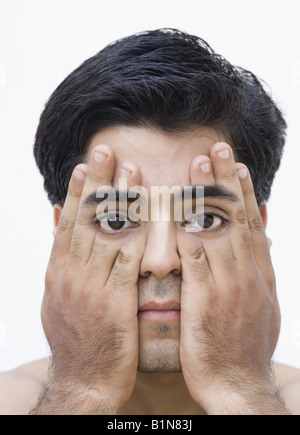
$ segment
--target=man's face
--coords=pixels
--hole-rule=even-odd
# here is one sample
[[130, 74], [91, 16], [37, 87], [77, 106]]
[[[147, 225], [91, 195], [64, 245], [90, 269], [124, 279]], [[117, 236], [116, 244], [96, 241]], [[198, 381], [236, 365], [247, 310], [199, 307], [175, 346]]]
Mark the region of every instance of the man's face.
[[[171, 221], [150, 221], [141, 225], [139, 231], [146, 232], [146, 242], [144, 255], [141, 264], [138, 285], [139, 311], [139, 370], [143, 372], [180, 372], [181, 368], [179, 355], [180, 337], [180, 304], [181, 282], [181, 263], [177, 248], [177, 236], [184, 237], [187, 244], [199, 245], [199, 236], [204, 247], [206, 243], [217, 243], [222, 251], [222, 236], [185, 232], [180, 222]], [[168, 135], [150, 129], [138, 128], [118, 127], [103, 131], [94, 136], [90, 144], [86, 162], [89, 161], [90, 153], [97, 145], [104, 144], [109, 145], [115, 153], [116, 161], [116, 166], [114, 186], [117, 182], [119, 171], [122, 163], [129, 162], [136, 164], [141, 172], [141, 185], [147, 189], [150, 198], [151, 186], [179, 186], [183, 188], [191, 185], [190, 176], [190, 169], [193, 159], [200, 154], [209, 156], [211, 147], [217, 142], [224, 141], [224, 136], [212, 129], [203, 127], [191, 133]], [[208, 212], [218, 213], [228, 217], [230, 213], [229, 205], [216, 199], [204, 206], [209, 208]], [[134, 236], [129, 229], [120, 235], [120, 243], [126, 243], [126, 238]]]

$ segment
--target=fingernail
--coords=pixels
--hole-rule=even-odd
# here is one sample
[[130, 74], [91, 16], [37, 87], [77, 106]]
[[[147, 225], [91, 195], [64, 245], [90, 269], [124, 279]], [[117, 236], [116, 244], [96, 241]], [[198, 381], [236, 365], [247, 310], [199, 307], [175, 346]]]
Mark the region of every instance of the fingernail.
[[241, 168], [243, 169], [238, 170], [238, 176], [242, 179], [246, 178], [248, 173], [247, 169], [245, 168]]
[[200, 167], [203, 173], [209, 173], [210, 171], [210, 163], [206, 162], [208, 163], [204, 163], [200, 165]]
[[120, 178], [129, 178], [131, 174], [131, 172], [124, 168], [121, 168], [120, 173]]
[[75, 178], [78, 180], [83, 180], [85, 178], [86, 174], [82, 171], [78, 169], [77, 168], [74, 172]]
[[223, 150], [218, 152], [218, 156], [222, 159], [229, 159], [230, 155], [229, 149], [225, 149]]
[[107, 156], [106, 154], [99, 152], [95, 152], [94, 154], [94, 158], [96, 163], [100, 163], [106, 160]]

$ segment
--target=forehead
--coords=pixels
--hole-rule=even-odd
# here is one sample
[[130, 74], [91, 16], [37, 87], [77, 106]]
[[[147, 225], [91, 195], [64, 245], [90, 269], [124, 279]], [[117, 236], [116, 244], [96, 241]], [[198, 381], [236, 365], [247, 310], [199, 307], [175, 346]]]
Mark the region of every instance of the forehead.
[[[116, 160], [116, 169], [115, 173], [117, 174], [123, 162], [130, 162], [134, 163], [139, 167], [142, 177], [142, 185], [149, 189], [152, 185], [162, 186], [165, 185], [170, 187], [177, 185], [181, 186], [190, 185], [189, 170], [193, 159], [199, 155], [209, 155], [211, 147], [217, 142], [226, 140], [224, 135], [211, 128], [206, 127], [202, 127], [192, 132], [171, 134], [159, 132], [151, 129], [135, 127], [125, 127], [121, 126], [108, 129], [95, 134], [90, 143], [87, 155], [86, 162], [88, 162], [92, 151], [97, 145], [104, 144], [109, 145], [115, 154]], [[113, 181], [116, 182], [116, 175]]]

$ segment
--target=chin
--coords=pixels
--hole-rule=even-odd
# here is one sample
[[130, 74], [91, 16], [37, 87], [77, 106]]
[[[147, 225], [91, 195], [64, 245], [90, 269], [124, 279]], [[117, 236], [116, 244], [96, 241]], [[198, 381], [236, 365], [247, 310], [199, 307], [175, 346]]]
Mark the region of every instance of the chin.
[[181, 373], [182, 371], [180, 359], [179, 346], [179, 339], [177, 342], [173, 340], [154, 340], [150, 343], [146, 344], [140, 343], [139, 362], [138, 367], [138, 371], [144, 373]]

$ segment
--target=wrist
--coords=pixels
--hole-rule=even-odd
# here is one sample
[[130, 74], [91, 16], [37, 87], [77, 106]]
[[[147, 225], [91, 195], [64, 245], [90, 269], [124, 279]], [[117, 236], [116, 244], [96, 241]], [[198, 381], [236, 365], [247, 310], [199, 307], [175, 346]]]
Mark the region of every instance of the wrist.
[[215, 385], [211, 385], [208, 389], [201, 394], [201, 398], [197, 403], [206, 411], [208, 415], [290, 415], [286, 407], [279, 394], [277, 389], [272, 382], [261, 380], [248, 380], [238, 381], [232, 380]]
[[116, 402], [111, 398], [114, 396], [109, 396], [105, 389], [91, 388], [67, 384], [50, 383], [45, 389], [44, 394], [35, 408], [31, 412], [32, 415], [116, 415], [117, 411], [119, 408]]

